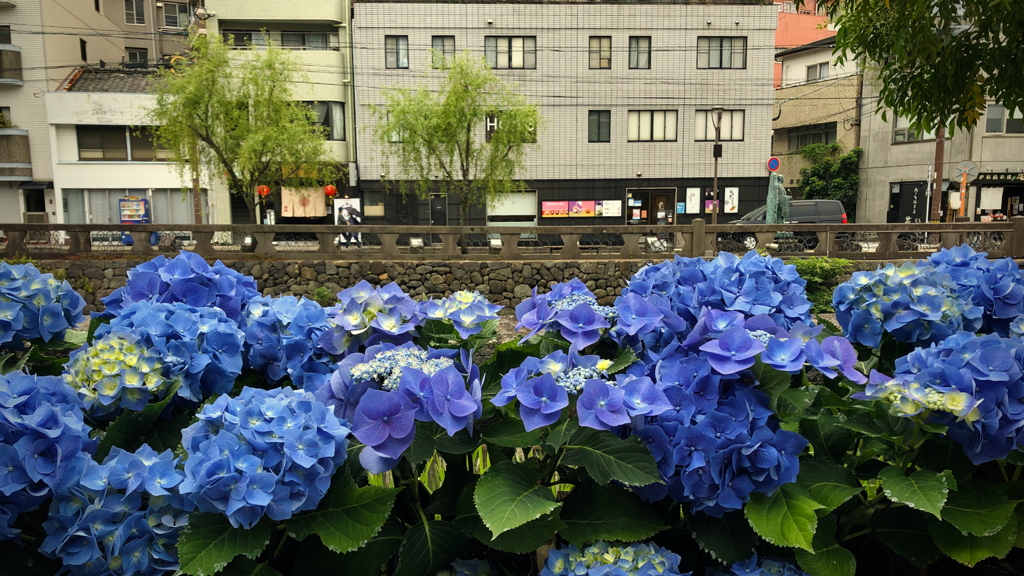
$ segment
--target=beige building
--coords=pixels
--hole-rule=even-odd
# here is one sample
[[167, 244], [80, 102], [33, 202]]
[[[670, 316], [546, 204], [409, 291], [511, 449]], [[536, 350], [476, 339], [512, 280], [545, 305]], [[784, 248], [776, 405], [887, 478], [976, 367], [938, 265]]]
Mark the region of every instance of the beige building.
[[826, 144], [838, 142], [846, 153], [860, 145], [860, 113], [862, 82], [862, 75], [856, 62], [848, 61], [841, 65], [835, 63], [833, 52], [835, 36], [779, 52], [774, 59], [782, 65], [781, 88], [775, 91], [775, 108], [773, 120], [773, 154], [780, 159], [780, 173], [784, 176], [787, 187], [798, 196], [800, 185], [800, 170], [812, 164], [800, 154], [801, 149], [810, 144]]
[[[195, 9], [200, 4], [199, 0], [162, 1], [158, 0], [92, 0], [93, 7], [122, 30], [125, 49], [125, 53], [120, 61], [141, 67], [167, 60], [171, 56], [185, 50], [187, 46], [187, 32], [190, 21], [194, 18]], [[82, 4], [87, 0], [80, 0]]]

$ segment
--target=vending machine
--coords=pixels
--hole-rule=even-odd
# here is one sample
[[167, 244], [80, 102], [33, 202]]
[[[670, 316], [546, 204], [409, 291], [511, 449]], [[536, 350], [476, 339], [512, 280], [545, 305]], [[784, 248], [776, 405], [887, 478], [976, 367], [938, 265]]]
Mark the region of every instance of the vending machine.
[[[119, 200], [119, 208], [120, 222], [123, 224], [146, 224], [150, 223], [150, 215], [149, 211], [148, 200], [135, 197], [126, 197]], [[130, 234], [122, 231], [122, 244], [127, 245], [134, 245], [134, 240]]]

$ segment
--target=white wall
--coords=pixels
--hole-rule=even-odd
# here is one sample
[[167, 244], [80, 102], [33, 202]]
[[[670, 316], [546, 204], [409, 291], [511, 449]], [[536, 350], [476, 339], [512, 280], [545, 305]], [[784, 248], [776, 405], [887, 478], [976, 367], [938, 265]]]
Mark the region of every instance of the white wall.
[[782, 88], [807, 83], [807, 67], [825, 62], [829, 62], [829, 80], [858, 73], [858, 65], [854, 60], [849, 58], [841, 65], [837, 65], [831, 48], [818, 48], [820, 49], [809, 50], [788, 56], [782, 57]]

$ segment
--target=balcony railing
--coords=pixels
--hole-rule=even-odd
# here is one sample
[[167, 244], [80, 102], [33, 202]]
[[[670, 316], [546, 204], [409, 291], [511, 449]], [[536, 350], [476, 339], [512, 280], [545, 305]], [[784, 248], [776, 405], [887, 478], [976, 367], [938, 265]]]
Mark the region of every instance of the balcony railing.
[[27, 256], [40, 258], [85, 255], [118, 255], [135, 258], [183, 248], [210, 258], [230, 258], [250, 254], [265, 257], [347, 260], [393, 260], [416, 261], [455, 260], [600, 260], [682, 256], [709, 256], [721, 251], [741, 253], [762, 247], [779, 256], [824, 256], [863, 260], [919, 259], [942, 248], [966, 244], [993, 257], [1024, 258], [1024, 217], [1015, 217], [1004, 223], [797, 225], [707, 225], [699, 219], [686, 226], [502, 227], [185, 225], [69, 225], [3, 224], [3, 257]]
[[24, 181], [32, 179], [31, 157], [30, 153], [28, 131], [23, 129], [11, 128], [0, 128], [0, 181]]
[[9, 84], [22, 85], [23, 83], [21, 47], [10, 44], [0, 44], [0, 84]]

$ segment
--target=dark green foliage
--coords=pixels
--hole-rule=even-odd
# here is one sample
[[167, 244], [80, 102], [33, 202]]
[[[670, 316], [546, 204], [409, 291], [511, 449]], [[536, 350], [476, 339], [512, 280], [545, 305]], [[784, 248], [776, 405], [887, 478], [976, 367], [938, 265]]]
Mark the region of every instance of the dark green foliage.
[[833, 313], [832, 300], [832, 294], [841, 277], [847, 274], [852, 270], [854, 262], [842, 258], [812, 257], [810, 258], [794, 259], [789, 262], [795, 266], [801, 277], [807, 281], [806, 291], [808, 299], [813, 303], [812, 314]]
[[864, 151], [860, 148], [855, 148], [845, 155], [840, 144], [831, 144], [813, 144], [802, 148], [800, 154], [809, 160], [814, 164], [809, 168], [802, 168], [800, 172], [802, 197], [806, 199], [829, 199], [841, 201], [851, 222], [855, 218], [859, 185], [859, 160]]

